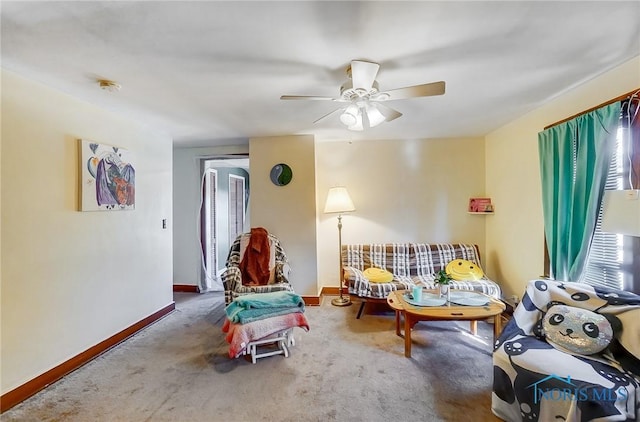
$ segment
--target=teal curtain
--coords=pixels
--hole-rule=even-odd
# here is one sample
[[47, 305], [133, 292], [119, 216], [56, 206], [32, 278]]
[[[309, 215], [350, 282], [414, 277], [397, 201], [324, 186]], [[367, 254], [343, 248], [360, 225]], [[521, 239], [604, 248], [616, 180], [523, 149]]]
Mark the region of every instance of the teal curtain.
[[616, 102], [552, 127], [538, 134], [539, 155], [542, 184], [542, 196], [545, 232], [550, 264], [550, 276], [555, 280], [578, 281], [584, 269], [603, 194], [609, 166], [614, 148], [621, 106], [620, 102]]

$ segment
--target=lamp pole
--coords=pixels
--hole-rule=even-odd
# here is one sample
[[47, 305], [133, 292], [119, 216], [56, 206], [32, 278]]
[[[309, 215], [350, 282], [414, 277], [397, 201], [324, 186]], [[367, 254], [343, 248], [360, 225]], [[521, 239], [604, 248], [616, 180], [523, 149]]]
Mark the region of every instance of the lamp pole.
[[345, 212], [350, 212], [356, 210], [346, 188], [342, 186], [331, 187], [328, 193], [324, 211], [326, 213], [338, 213], [338, 219], [339, 263], [339, 278], [340, 282], [339, 289], [339, 297], [332, 300], [331, 303], [336, 306], [347, 306], [352, 304], [349, 297], [343, 297], [344, 271], [343, 273], [342, 266], [341, 252], [342, 244], [341, 234], [342, 226], [342, 214]]
[[338, 213], [338, 229], [339, 237], [338, 235], [339, 245], [339, 278], [340, 282], [339, 287], [339, 297], [335, 298], [331, 301], [332, 305], [337, 306], [348, 306], [352, 304], [352, 303], [348, 297], [343, 297], [343, 292], [344, 274], [342, 268], [341, 252], [341, 248], [342, 242], [341, 243], [342, 215]]

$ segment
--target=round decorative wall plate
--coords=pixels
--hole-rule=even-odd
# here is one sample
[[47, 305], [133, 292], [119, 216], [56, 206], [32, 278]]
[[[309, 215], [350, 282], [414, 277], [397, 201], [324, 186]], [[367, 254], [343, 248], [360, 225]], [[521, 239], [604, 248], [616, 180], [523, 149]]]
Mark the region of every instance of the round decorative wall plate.
[[292, 178], [292, 171], [288, 164], [280, 163], [273, 166], [270, 173], [270, 178], [273, 183], [278, 186], [284, 186], [291, 182]]

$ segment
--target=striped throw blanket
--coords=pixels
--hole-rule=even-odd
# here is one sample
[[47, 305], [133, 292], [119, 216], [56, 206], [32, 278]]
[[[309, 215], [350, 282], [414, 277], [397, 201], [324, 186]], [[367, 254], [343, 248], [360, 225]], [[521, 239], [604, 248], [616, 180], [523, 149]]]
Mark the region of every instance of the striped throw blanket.
[[[414, 286], [422, 286], [433, 290], [437, 287], [434, 281], [435, 274], [454, 259], [462, 259], [470, 261], [480, 267], [480, 255], [477, 245], [456, 243], [452, 244], [446, 243], [431, 244], [423, 243], [391, 243], [387, 244], [362, 244], [342, 245], [341, 254], [341, 261], [344, 274], [344, 279], [349, 289], [349, 293], [365, 298], [386, 298], [391, 291], [410, 289]], [[498, 284], [485, 276], [479, 280], [464, 280], [451, 282], [451, 289], [469, 290], [476, 291], [498, 298], [501, 294], [501, 290]], [[364, 270], [371, 267], [387, 270], [393, 274], [393, 280], [386, 283], [372, 283], [364, 274]]]
[[225, 309], [227, 317], [231, 322], [243, 324], [271, 317], [293, 313], [300, 313], [304, 312], [305, 304], [301, 296], [289, 291], [278, 291], [269, 293], [255, 294], [249, 294], [237, 297]]
[[226, 318], [222, 329], [226, 336], [226, 340], [229, 344], [229, 357], [234, 358], [240, 356], [250, 342], [263, 339], [290, 328], [299, 327], [309, 332], [309, 324], [304, 314], [298, 312], [269, 318], [244, 324], [235, 324]]

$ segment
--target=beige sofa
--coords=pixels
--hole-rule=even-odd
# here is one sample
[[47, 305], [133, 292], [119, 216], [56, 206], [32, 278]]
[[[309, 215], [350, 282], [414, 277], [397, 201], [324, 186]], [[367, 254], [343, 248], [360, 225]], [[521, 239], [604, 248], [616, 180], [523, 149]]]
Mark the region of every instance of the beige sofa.
[[[344, 279], [350, 295], [362, 302], [356, 318], [360, 318], [366, 302], [373, 301], [386, 302], [386, 298], [391, 291], [405, 290], [417, 285], [435, 289], [434, 276], [439, 270], [444, 269], [448, 263], [455, 259], [462, 259], [470, 261], [481, 267], [480, 254], [477, 245], [466, 244], [393, 243], [395, 244], [351, 244], [342, 246], [341, 255], [342, 269], [344, 273]], [[477, 291], [499, 299], [501, 295], [501, 290], [498, 284], [485, 276], [479, 280], [473, 280], [451, 281], [451, 288], [456, 289]], [[386, 269], [393, 274], [393, 280], [385, 283], [373, 283], [364, 275], [364, 270], [371, 267]]]

